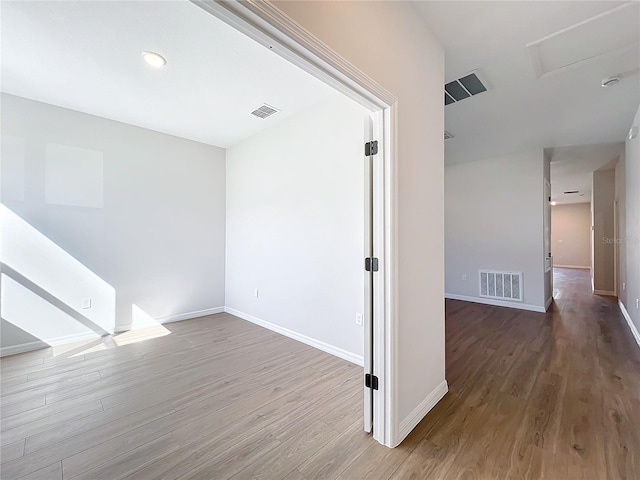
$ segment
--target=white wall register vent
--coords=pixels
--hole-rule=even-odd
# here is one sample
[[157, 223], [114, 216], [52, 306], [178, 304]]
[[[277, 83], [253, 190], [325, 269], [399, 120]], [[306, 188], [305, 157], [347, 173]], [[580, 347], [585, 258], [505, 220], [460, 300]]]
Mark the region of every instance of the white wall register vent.
[[487, 91], [487, 87], [485, 85], [480, 79], [476, 70], [467, 75], [446, 84], [445, 85], [444, 100], [446, 106], [478, 94]]
[[269, 105], [265, 104], [263, 104], [250, 113], [253, 115], [259, 118], [264, 119], [275, 114], [275, 113], [279, 112], [279, 110]]
[[482, 297], [513, 301], [522, 301], [523, 294], [522, 283], [522, 272], [504, 272], [485, 270], [480, 270], [480, 296]]

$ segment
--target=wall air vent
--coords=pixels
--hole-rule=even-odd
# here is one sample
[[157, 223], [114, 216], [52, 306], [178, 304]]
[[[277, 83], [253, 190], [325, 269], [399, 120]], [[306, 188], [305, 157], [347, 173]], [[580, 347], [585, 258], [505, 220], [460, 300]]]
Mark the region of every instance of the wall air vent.
[[445, 140], [454, 138], [454, 135], [446, 131], [444, 133], [444, 138]]
[[273, 107], [266, 104], [263, 104], [250, 113], [253, 115], [259, 118], [264, 119], [275, 114], [275, 113], [279, 112], [279, 110]]
[[487, 91], [487, 87], [483, 83], [478, 76], [477, 70], [467, 75], [446, 84], [445, 87], [444, 97], [445, 105], [449, 105], [451, 104], [478, 94]]
[[480, 297], [514, 301], [522, 301], [523, 297], [522, 288], [522, 272], [504, 272], [484, 270], [480, 270]]

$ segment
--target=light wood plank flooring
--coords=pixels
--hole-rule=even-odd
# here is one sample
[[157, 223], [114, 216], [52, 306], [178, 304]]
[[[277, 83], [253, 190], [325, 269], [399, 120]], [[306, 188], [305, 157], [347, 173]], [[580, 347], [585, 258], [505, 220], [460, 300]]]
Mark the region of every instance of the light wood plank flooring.
[[640, 479], [640, 353], [613, 299], [591, 296], [587, 271], [556, 270], [556, 303], [547, 315], [447, 300], [447, 375], [450, 391], [397, 449], [386, 449], [361, 431], [362, 370], [356, 366], [226, 314], [168, 325], [171, 334], [121, 346], [118, 336], [54, 356], [50, 349], [1, 359], [1, 479], [229, 479], [376, 479]]

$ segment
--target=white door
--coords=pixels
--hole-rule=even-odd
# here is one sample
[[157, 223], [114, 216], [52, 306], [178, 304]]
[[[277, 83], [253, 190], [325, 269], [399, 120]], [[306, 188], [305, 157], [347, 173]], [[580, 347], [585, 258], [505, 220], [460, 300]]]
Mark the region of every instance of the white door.
[[[365, 172], [365, 247], [364, 278], [365, 284], [364, 329], [364, 429], [368, 432], [376, 431], [379, 435], [383, 435], [383, 425], [374, 426], [373, 419], [380, 418], [382, 405], [380, 401], [381, 386], [378, 381], [383, 368], [383, 361], [375, 354], [380, 352], [379, 341], [383, 339], [379, 332], [381, 319], [375, 318], [374, 312], [382, 310], [380, 303], [383, 293], [383, 265], [381, 261], [382, 245], [378, 245], [374, 240], [383, 227], [381, 200], [382, 196], [383, 148], [382, 128], [383, 116], [381, 111], [368, 115], [365, 119], [365, 146], [364, 150]], [[379, 362], [373, 362], [376, 357]]]
[[365, 120], [365, 131], [364, 140], [365, 148], [364, 167], [365, 191], [365, 237], [364, 241], [365, 269], [364, 277], [365, 291], [364, 320], [363, 324], [364, 328], [364, 429], [369, 434], [372, 430], [373, 410], [373, 389], [367, 386], [367, 377], [373, 373], [373, 267], [367, 271], [367, 266], [371, 266], [371, 259], [373, 255], [373, 155], [367, 155], [367, 150], [373, 141], [373, 120], [368, 114]]

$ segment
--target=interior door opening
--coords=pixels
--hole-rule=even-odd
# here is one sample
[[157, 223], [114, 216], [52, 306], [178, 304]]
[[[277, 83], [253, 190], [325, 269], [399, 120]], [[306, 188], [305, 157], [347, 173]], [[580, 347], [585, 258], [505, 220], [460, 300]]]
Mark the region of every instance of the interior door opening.
[[370, 111], [369, 142], [377, 142], [377, 153], [365, 152], [367, 173], [365, 182], [367, 208], [363, 236], [365, 240], [365, 313], [362, 324], [365, 328], [362, 363], [364, 367], [364, 428], [379, 442], [390, 446], [393, 442], [391, 407], [393, 392], [390, 359], [390, 352], [393, 339], [391, 294], [394, 287], [391, 255], [393, 238], [391, 226], [393, 219], [392, 201], [394, 193], [393, 149], [391, 145], [396, 99], [380, 86], [340, 60], [322, 55], [316, 39], [298, 30], [278, 15], [273, 7], [266, 3], [217, 2], [208, 0], [192, 0], [192, 2], [325, 83]]

